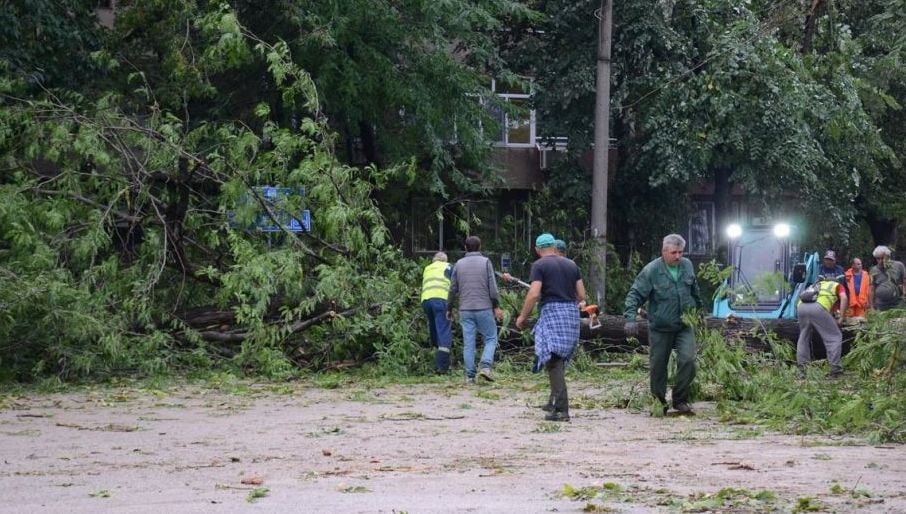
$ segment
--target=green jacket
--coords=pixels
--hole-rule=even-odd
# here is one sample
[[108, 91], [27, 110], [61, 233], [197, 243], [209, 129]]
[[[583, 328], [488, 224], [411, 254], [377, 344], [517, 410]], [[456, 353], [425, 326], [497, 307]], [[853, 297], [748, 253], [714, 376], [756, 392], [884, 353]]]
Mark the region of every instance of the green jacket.
[[681, 318], [682, 314], [689, 310], [703, 307], [693, 265], [689, 259], [683, 257], [679, 264], [678, 280], [674, 280], [662, 258], [658, 258], [645, 266], [635, 279], [625, 300], [624, 318], [635, 322], [637, 310], [647, 302], [649, 327], [654, 330], [665, 331], [678, 331], [684, 328]]

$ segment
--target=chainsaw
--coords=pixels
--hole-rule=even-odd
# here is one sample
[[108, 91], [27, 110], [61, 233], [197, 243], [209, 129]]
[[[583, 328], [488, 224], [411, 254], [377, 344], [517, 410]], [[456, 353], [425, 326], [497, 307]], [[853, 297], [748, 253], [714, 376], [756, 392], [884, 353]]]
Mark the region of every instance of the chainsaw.
[[[580, 305], [579, 307], [580, 313], [580, 317], [585, 317], [589, 318], [589, 328], [594, 329], [601, 326], [600, 320], [598, 319], [599, 311], [598, 305]], [[531, 288], [530, 284], [510, 275], [507, 273], [495, 272], [497, 276], [498, 276], [506, 282], [513, 282], [526, 288]]]

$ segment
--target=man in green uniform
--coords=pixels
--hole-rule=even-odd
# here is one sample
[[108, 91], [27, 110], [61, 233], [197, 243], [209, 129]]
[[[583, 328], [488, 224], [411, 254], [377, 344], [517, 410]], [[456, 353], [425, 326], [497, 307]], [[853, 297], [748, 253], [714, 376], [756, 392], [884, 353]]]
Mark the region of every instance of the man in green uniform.
[[683, 257], [686, 241], [678, 234], [670, 234], [663, 239], [661, 257], [648, 263], [637, 276], [625, 300], [624, 316], [627, 320], [623, 329], [627, 336], [637, 336], [638, 330], [636, 319], [638, 309], [648, 303], [648, 313], [650, 380], [651, 393], [663, 404], [664, 413], [668, 411], [666, 398], [669, 360], [672, 350], [676, 352], [677, 373], [672, 395], [673, 408], [682, 414], [693, 414], [688, 402], [690, 388], [696, 372], [696, 353], [693, 329], [683, 323], [682, 316], [685, 312], [703, 307], [693, 266], [690, 260]]

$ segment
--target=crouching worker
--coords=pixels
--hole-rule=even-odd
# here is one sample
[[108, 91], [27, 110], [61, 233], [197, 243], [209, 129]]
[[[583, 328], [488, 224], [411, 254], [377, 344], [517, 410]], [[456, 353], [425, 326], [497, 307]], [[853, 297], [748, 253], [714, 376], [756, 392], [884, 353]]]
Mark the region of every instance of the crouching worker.
[[828, 378], [836, 378], [842, 376], [843, 372], [841, 364], [842, 342], [842, 332], [838, 326], [844, 322], [848, 300], [845, 289], [832, 277], [826, 277], [818, 275], [817, 292], [813, 301], [804, 292], [801, 296], [797, 308], [797, 314], [800, 332], [797, 344], [797, 363], [800, 377], [804, 377], [806, 365], [812, 360], [811, 351], [811, 341], [813, 332], [817, 332], [824, 344], [828, 361], [831, 367]]
[[540, 302], [540, 318], [533, 330], [536, 360], [534, 372], [546, 369], [551, 387], [550, 400], [544, 408], [548, 413], [544, 418], [549, 421], [569, 421], [568, 393], [565, 378], [565, 366], [573, 354], [579, 339], [580, 326], [577, 302], [585, 301], [585, 289], [578, 267], [572, 260], [558, 255], [553, 235], [545, 233], [537, 237], [534, 248], [540, 258], [532, 266], [530, 274], [530, 287], [515, 326], [521, 330], [536, 304]]

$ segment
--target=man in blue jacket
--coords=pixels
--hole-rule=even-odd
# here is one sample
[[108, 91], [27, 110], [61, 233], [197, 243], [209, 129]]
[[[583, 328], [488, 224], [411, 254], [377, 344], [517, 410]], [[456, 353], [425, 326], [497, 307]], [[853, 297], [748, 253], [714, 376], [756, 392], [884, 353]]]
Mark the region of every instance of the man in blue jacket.
[[651, 392], [661, 402], [665, 415], [668, 411], [666, 398], [669, 360], [672, 351], [676, 352], [677, 375], [672, 394], [673, 407], [681, 414], [694, 414], [688, 402], [690, 389], [696, 373], [696, 349], [693, 329], [682, 321], [683, 313], [703, 308], [693, 265], [689, 259], [682, 257], [686, 242], [680, 235], [670, 234], [663, 239], [661, 257], [648, 263], [636, 277], [625, 301], [624, 316], [626, 320], [624, 331], [628, 337], [639, 335], [636, 320], [638, 309], [648, 303], [648, 330]]

